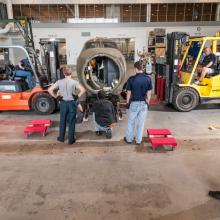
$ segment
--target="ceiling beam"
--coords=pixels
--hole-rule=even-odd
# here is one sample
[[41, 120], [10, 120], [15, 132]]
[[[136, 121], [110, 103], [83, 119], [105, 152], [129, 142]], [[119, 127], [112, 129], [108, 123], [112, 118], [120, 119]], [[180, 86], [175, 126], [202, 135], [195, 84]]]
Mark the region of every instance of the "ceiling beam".
[[12, 0], [12, 3], [15, 4], [138, 4], [157, 3], [220, 3], [220, 0], [182, 0], [181, 2], [178, 0]]

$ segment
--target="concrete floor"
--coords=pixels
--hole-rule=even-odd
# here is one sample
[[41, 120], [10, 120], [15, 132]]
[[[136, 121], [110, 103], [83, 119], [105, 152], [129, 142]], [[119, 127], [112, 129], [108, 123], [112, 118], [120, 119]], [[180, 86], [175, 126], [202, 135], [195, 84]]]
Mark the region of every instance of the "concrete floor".
[[[217, 105], [206, 110], [206, 106], [202, 106], [192, 112], [186, 113], [175, 112], [172, 108], [161, 106], [151, 106], [146, 123], [146, 128], [169, 128], [177, 139], [179, 148], [172, 152], [161, 150], [154, 153], [144, 145], [138, 148], [134, 145], [125, 145], [122, 140], [126, 124], [126, 117], [117, 124], [112, 141], [108, 141], [103, 137], [98, 138], [94, 135], [91, 120], [76, 126], [78, 143], [70, 146], [56, 142], [59, 120], [59, 114], [39, 117], [32, 112], [0, 112], [0, 121], [0, 220], [61, 220], [65, 219], [70, 220], [137, 220], [215, 220], [220, 219], [220, 202], [209, 198], [207, 194], [209, 190], [220, 190], [220, 177], [219, 173], [220, 161], [220, 130], [209, 131], [208, 126], [212, 124], [220, 124], [219, 110]], [[49, 129], [48, 136], [33, 135], [27, 139], [22, 132], [25, 125], [33, 118], [49, 118], [53, 119], [53, 126]]]
[[[204, 105], [199, 106], [196, 110], [187, 113], [174, 111], [173, 107], [161, 105], [158, 106], [152, 105], [149, 110], [145, 125], [146, 128], [167, 128], [171, 130], [174, 136], [178, 139], [190, 139], [213, 138], [220, 138], [220, 130], [210, 130], [207, 128], [211, 125], [220, 125], [219, 109], [219, 105], [213, 105], [208, 107]], [[53, 141], [57, 137], [59, 122], [59, 112], [48, 116], [40, 116], [31, 111], [27, 112], [23, 111], [12, 111], [10, 112], [0, 112], [0, 119], [1, 123], [0, 130], [0, 143], [7, 143], [9, 139], [12, 142], [26, 142]], [[23, 134], [23, 128], [33, 119], [50, 119], [54, 122], [50, 129], [47, 138], [37, 134], [34, 134], [27, 139]], [[93, 125], [91, 117], [90, 117], [88, 122], [84, 122], [81, 124], [77, 124], [76, 129], [76, 135], [79, 142], [94, 141], [103, 141], [103, 137], [100, 138], [95, 135], [93, 131]], [[113, 132], [113, 141], [118, 141], [123, 139], [128, 116], [125, 113], [123, 120], [116, 124], [116, 126]], [[112, 141], [104, 139], [105, 141]]]
[[[107, 140], [103, 137], [98, 137], [94, 134], [92, 120], [77, 125], [76, 130], [77, 143], [71, 146], [56, 142], [59, 123], [59, 113], [48, 116], [40, 116], [32, 112], [0, 112], [0, 220], [116, 220], [220, 220], [220, 202], [209, 198], [207, 194], [209, 190], [220, 190], [220, 177], [219, 173], [220, 161], [220, 130], [208, 130], [210, 124], [220, 125], [219, 106], [200, 106], [197, 110], [187, 113], [176, 112], [169, 106], [159, 105], [161, 106], [151, 106], [146, 121], [146, 128], [169, 128], [177, 139], [178, 147], [173, 153], [162, 149], [153, 154], [147, 143], [138, 148], [134, 145], [127, 145], [122, 141], [126, 125], [126, 114], [123, 120], [116, 124], [112, 140]], [[50, 118], [53, 122], [47, 136], [43, 137], [38, 134], [34, 134], [27, 138], [23, 135], [23, 128], [33, 119], [46, 119]], [[129, 74], [133, 74], [131, 66]]]
[[96, 147], [80, 147], [68, 149], [28, 152], [15, 152], [11, 154], [0, 154], [0, 219], [9, 220], [25, 220], [52, 219], [57, 220], [68, 219], [83, 220], [88, 219], [93, 220], [102, 219], [113, 220], [117, 219], [122, 220], [153, 220], [195, 220], [209, 220], [220, 219], [220, 202], [211, 199], [206, 195], [209, 189], [217, 189], [220, 185], [219, 171], [220, 157], [218, 145], [210, 147], [200, 147], [193, 150], [189, 145], [181, 145], [181, 149], [174, 152], [155, 154], [137, 152], [134, 146]]

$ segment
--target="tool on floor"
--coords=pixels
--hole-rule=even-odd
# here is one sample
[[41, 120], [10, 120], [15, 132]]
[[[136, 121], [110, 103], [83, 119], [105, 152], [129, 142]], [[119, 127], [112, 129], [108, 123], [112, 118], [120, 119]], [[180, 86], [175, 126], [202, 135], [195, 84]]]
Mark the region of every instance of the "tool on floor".
[[208, 129], [213, 130], [220, 129], [220, 125], [210, 125], [208, 128]]
[[33, 133], [42, 133], [43, 136], [46, 136], [47, 131], [48, 127], [50, 127], [52, 123], [52, 121], [50, 120], [33, 120], [29, 123], [31, 124], [28, 124], [24, 130], [24, 134], [28, 137]]
[[170, 146], [173, 151], [176, 146], [177, 146], [177, 143], [175, 138], [173, 138], [172, 133], [167, 129], [147, 129], [147, 134], [149, 138], [149, 140], [153, 149], [154, 149], [155, 151], [156, 147], [163, 146]]

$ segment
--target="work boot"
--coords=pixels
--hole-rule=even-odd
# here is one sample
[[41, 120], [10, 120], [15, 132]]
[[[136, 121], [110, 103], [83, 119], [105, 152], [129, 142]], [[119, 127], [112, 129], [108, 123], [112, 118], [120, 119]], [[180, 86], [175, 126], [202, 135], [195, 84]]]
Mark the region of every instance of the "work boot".
[[57, 141], [62, 142], [64, 142], [64, 140], [59, 137], [57, 137]]
[[72, 142], [68, 142], [68, 145], [71, 145], [75, 143], [76, 141], [75, 137]]
[[106, 131], [106, 137], [107, 139], [111, 139], [112, 137], [112, 131], [113, 130], [109, 129]]
[[220, 191], [209, 191], [209, 196], [214, 198], [220, 200]]
[[198, 86], [207, 86], [209, 84], [203, 84], [198, 80], [193, 83], [196, 84]]

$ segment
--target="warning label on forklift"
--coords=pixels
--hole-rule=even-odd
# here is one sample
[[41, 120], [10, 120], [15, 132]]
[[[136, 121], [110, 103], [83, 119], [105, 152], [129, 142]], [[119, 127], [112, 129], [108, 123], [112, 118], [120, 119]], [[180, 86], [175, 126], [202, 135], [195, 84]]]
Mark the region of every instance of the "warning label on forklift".
[[2, 95], [2, 99], [11, 99], [11, 95]]

